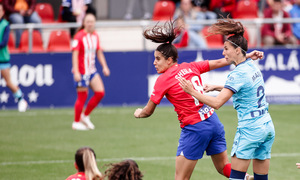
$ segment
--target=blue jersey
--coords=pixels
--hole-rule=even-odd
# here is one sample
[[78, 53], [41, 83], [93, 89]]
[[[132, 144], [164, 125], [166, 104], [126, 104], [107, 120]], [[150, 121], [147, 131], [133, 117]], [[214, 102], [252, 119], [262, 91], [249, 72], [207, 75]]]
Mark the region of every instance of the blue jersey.
[[228, 75], [224, 88], [229, 89], [234, 92], [233, 99], [233, 105], [237, 112], [238, 116], [239, 126], [256, 126], [262, 124], [271, 120], [271, 118], [268, 112], [268, 104], [265, 97], [265, 93], [264, 82], [263, 77], [259, 69], [254, 65], [253, 60], [247, 58], [247, 60], [237, 65], [235, 69]]

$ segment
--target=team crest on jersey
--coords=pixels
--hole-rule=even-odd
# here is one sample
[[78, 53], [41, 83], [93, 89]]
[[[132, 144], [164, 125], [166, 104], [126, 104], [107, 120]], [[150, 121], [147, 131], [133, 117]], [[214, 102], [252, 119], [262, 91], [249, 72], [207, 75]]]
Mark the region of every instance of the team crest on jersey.
[[77, 47], [78, 43], [78, 40], [73, 40], [72, 45], [73, 48]]
[[233, 76], [229, 76], [228, 79], [229, 81], [233, 81], [234, 79], [234, 77]]

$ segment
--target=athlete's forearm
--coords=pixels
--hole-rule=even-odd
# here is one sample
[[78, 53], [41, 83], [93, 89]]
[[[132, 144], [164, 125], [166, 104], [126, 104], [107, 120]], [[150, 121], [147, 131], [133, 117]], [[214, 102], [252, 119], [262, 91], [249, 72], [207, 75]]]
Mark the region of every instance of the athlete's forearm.
[[104, 55], [102, 51], [100, 49], [97, 54], [98, 56], [99, 63], [101, 64], [102, 68], [108, 68], [106, 60]]
[[72, 70], [74, 74], [77, 73], [79, 73], [78, 60], [78, 51], [73, 51], [72, 56]]

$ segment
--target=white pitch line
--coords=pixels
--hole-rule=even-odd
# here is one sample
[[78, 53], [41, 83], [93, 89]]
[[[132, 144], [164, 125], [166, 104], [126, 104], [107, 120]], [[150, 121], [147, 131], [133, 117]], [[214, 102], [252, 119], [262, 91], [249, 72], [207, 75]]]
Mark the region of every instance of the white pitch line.
[[[41, 164], [57, 164], [68, 163], [72, 163], [75, 161], [73, 160], [44, 160], [40, 161], [31, 161], [7, 162], [2, 162], [1, 161], [0, 166], [18, 165], [22, 165]], [[175, 160], [175, 156], [173, 157], [138, 157], [120, 158], [113, 158], [97, 159], [98, 162], [116, 162], [121, 161], [125, 159], [133, 159], [137, 161], [148, 161], [167, 160]], [[300, 157], [300, 153], [273, 153], [272, 156], [272, 158], [277, 157], [281, 158], [282, 157]], [[210, 158], [209, 156], [205, 156], [201, 159], [208, 159]]]

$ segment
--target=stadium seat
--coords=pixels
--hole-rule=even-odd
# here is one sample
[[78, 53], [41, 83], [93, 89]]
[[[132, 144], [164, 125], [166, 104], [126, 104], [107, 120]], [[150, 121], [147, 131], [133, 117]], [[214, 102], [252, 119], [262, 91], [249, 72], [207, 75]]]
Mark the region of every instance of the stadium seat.
[[[42, 37], [40, 32], [36, 30], [34, 30], [32, 34], [32, 52], [43, 52], [45, 51], [43, 47], [43, 42]], [[29, 33], [26, 29], [22, 34], [21, 36], [20, 45], [20, 51], [23, 52], [28, 52], [29, 48], [29, 44], [28, 46], [29, 40]]]
[[223, 36], [219, 34], [218, 35], [214, 35], [208, 36], [209, 35], [208, 30], [209, 26], [205, 26], [202, 30], [202, 34], [206, 41], [208, 47], [211, 48], [222, 48], [224, 45]]
[[50, 33], [50, 34], [48, 46], [47, 51], [52, 52], [70, 52], [71, 48], [70, 47], [70, 40], [71, 42], [70, 36], [68, 32], [64, 30], [55, 30]]
[[237, 19], [243, 19], [248, 18], [246, 19], [258, 18], [258, 6], [256, 1], [252, 0], [241, 0], [237, 2], [237, 5], [235, 13], [233, 15], [234, 18]]
[[172, 1], [166, 1], [162, 0], [164, 1], [158, 1], [155, 3], [153, 13], [152, 20], [156, 21], [161, 20], [168, 20], [172, 19], [176, 8], [175, 3]]
[[43, 23], [50, 23], [54, 22], [54, 13], [52, 5], [49, 3], [37, 3], [36, 6], [35, 10], [39, 15]]
[[18, 49], [16, 49], [15, 44], [15, 39], [13, 33], [10, 33], [9, 35], [8, 44], [8, 48], [10, 53], [17, 53], [18, 51]]

